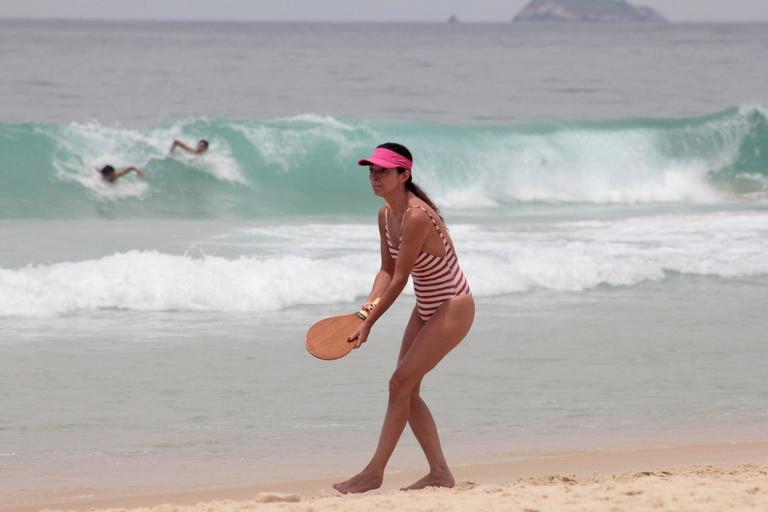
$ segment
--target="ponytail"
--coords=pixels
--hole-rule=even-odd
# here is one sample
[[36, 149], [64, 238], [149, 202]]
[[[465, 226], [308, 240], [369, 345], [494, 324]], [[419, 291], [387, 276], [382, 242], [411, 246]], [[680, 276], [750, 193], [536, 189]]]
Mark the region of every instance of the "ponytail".
[[[413, 182], [412, 177], [409, 176], [408, 180], [406, 182], [406, 189], [430, 206], [443, 222], [445, 225], [445, 221], [442, 216], [438, 208], [424, 191], [417, 185]], [[398, 168], [398, 172], [401, 173], [407, 169], [402, 168]]]

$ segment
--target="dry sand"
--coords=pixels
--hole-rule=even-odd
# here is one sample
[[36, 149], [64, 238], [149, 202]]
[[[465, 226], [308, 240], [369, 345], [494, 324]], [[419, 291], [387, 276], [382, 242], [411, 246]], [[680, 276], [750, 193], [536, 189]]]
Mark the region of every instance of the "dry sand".
[[651, 511], [768, 511], [768, 442], [753, 442], [625, 451], [590, 451], [565, 453], [494, 464], [458, 467], [455, 471], [458, 483], [456, 488], [401, 492], [397, 488], [418, 478], [421, 473], [412, 471], [387, 474], [384, 489], [363, 495], [339, 496], [329, 487], [338, 478], [224, 489], [212, 489], [144, 496], [127, 496], [84, 501], [0, 507], [0, 510], [116, 510], [135, 508], [156, 512], [303, 511], [440, 511]]

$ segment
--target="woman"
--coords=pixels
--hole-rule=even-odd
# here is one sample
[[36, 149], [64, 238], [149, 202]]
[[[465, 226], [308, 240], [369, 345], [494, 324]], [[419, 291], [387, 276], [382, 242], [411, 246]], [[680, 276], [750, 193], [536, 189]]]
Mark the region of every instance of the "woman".
[[[430, 486], [451, 487], [456, 483], [444, 457], [435, 423], [426, 404], [419, 395], [421, 381], [468, 333], [474, 318], [475, 306], [465, 277], [458, 264], [451, 239], [437, 208], [423, 191], [413, 183], [411, 173], [413, 159], [408, 149], [396, 142], [379, 145], [370, 157], [359, 161], [359, 165], [368, 166], [371, 185], [374, 193], [387, 201], [377, 214], [381, 243], [381, 266], [365, 305], [371, 314], [349, 338], [357, 349], [367, 340], [371, 328], [398, 297], [412, 274], [417, 301], [404, 333], [396, 369], [389, 382], [389, 401], [377, 448], [370, 462], [359, 474], [333, 487], [341, 493], [365, 492], [381, 486], [385, 467], [407, 423], [417, 438], [429, 462], [430, 472], [405, 490], [418, 489]], [[375, 308], [372, 303], [378, 296], [381, 300]]]

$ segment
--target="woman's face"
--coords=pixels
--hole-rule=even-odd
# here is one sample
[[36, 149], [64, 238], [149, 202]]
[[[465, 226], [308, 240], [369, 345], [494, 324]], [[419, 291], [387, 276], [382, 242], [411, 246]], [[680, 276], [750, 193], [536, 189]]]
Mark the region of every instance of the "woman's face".
[[407, 171], [401, 174], [395, 168], [385, 168], [372, 164], [369, 168], [369, 178], [374, 194], [378, 196], [385, 197], [402, 186], [406, 182], [408, 175]]

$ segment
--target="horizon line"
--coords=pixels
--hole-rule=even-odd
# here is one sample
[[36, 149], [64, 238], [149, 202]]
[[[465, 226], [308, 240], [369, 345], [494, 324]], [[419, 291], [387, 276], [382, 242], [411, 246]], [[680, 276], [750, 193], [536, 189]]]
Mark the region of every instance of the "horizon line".
[[459, 18], [454, 22], [449, 22], [451, 18], [415, 20], [411, 19], [403, 20], [396, 19], [384, 20], [363, 20], [268, 19], [192, 18], [151, 18], [133, 17], [119, 18], [97, 17], [75, 17], [13, 16], [8, 17], [0, 15], [0, 21], [50, 21], [73, 22], [114, 22], [203, 23], [306, 23], [367, 24], [496, 24], [521, 24], [555, 26], [601, 25], [610, 25], [629, 24], [638, 25], [691, 24], [759, 24], [768, 23], [768, 18], [757, 20], [668, 20], [664, 22], [588, 22], [576, 21], [572, 22], [564, 21], [514, 21], [513, 17], [505, 20], [463, 20]]

